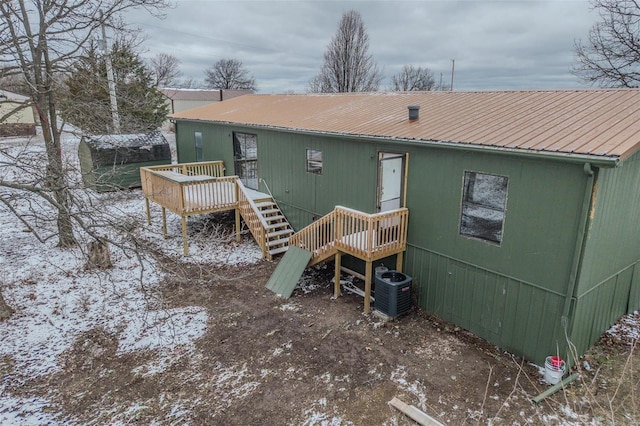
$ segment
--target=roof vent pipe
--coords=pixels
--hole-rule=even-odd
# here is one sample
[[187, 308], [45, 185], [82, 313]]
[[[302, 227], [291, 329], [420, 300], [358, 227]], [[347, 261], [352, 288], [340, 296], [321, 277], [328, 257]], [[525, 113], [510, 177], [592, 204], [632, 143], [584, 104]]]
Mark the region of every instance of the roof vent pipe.
[[409, 117], [409, 121], [414, 121], [419, 119], [419, 112], [420, 106], [416, 105], [411, 105], [413, 106], [408, 106]]

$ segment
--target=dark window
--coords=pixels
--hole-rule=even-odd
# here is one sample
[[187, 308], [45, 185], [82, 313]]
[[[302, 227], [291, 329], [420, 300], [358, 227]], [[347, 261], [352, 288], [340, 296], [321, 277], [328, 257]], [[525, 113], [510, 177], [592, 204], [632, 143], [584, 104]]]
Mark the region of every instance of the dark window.
[[234, 132], [234, 146], [235, 172], [246, 186], [253, 189], [258, 190], [258, 160], [257, 135], [253, 134]]
[[503, 237], [503, 227], [505, 218], [508, 182], [508, 177], [468, 171], [464, 173], [464, 182], [461, 215], [460, 235], [476, 238], [495, 243], [500, 244]]
[[317, 174], [322, 174], [323, 162], [323, 155], [322, 151], [314, 149], [306, 149], [307, 165], [307, 172]]
[[202, 153], [203, 140], [202, 139], [202, 133], [200, 132], [194, 132], [195, 146], [196, 162], [200, 162], [203, 158]]

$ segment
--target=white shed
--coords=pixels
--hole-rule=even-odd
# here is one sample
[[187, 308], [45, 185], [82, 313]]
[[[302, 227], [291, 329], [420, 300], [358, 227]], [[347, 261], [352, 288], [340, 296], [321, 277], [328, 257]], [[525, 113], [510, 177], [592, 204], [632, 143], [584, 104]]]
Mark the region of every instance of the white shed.
[[33, 109], [30, 104], [28, 97], [0, 89], [0, 137], [7, 136], [28, 136], [36, 134], [36, 124]]

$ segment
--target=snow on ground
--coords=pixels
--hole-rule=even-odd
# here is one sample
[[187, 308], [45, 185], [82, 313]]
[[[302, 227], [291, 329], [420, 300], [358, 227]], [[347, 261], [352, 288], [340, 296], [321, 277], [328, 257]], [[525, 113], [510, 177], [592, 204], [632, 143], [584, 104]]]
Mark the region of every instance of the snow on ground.
[[[163, 276], [154, 259], [136, 256], [132, 251], [112, 248], [111, 257], [114, 267], [106, 271], [89, 270], [85, 267], [86, 259], [82, 251], [86, 240], [77, 248], [64, 250], [56, 248], [57, 238], [51, 238], [43, 244], [6, 208], [0, 204], [0, 285], [7, 303], [15, 309], [15, 314], [0, 325], [0, 360], [9, 360], [13, 367], [0, 384], [0, 424], [58, 424], [69, 420], [48, 412], [48, 402], [41, 398], [16, 398], [4, 394], [8, 381], [19, 382], [37, 378], [61, 370], [61, 354], [70, 349], [80, 334], [99, 327], [118, 336], [118, 354], [148, 349], [157, 350], [157, 359], [140, 374], [156, 374], [170, 364], [176, 349], [188, 352], [196, 339], [206, 333], [208, 314], [202, 307], [193, 306], [176, 309], [161, 309], [161, 297], [157, 288]], [[152, 215], [157, 220], [147, 227], [144, 200], [140, 189], [121, 193], [93, 194], [97, 215], [120, 219], [129, 225], [128, 231], [168, 256], [179, 257], [182, 253], [180, 218], [168, 212], [169, 239], [164, 239], [161, 232], [160, 207], [152, 205]], [[213, 240], [206, 235], [192, 240], [190, 262], [240, 264], [255, 263], [261, 259], [260, 249], [248, 238], [239, 243], [227, 236]], [[0, 148], [15, 155], [24, 149], [35, 155], [44, 151], [40, 140], [0, 139]], [[77, 137], [67, 133], [62, 140], [63, 154], [71, 165], [77, 165]], [[18, 174], [9, 167], [1, 167], [0, 177], [15, 179]], [[205, 219], [191, 218], [188, 226], [202, 227]], [[44, 206], [34, 206], [41, 215], [54, 214]], [[27, 202], [17, 204], [22, 213], [29, 213]], [[128, 235], [124, 232], [115, 238], [125, 241]]]

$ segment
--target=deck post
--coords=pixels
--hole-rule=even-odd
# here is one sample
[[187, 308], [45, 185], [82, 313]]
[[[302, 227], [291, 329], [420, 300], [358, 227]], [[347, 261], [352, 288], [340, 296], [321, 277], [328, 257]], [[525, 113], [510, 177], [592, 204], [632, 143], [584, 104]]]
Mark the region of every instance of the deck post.
[[148, 198], [146, 196], [145, 198], [146, 210], [148, 225], [151, 225], [150, 206], [150, 203]]
[[366, 261], [365, 276], [365, 285], [364, 308], [365, 315], [370, 313], [371, 292], [372, 276], [372, 263], [371, 259]]
[[340, 284], [341, 262], [341, 257], [342, 255], [340, 251], [337, 251], [335, 255], [335, 262], [334, 285], [334, 299], [337, 299], [340, 295]]
[[240, 243], [241, 239], [241, 227], [240, 214], [239, 207], [235, 207], [235, 222], [236, 238], [236, 242]]
[[402, 251], [397, 253], [396, 264], [396, 269], [398, 272], [402, 272], [403, 264], [403, 257], [404, 251], [403, 253]]
[[166, 208], [164, 207], [162, 207], [162, 221], [163, 235], [165, 240], [167, 237], [167, 232], [166, 213]]
[[182, 216], [182, 225], [183, 245], [183, 251], [185, 256], [188, 256], [189, 252], [188, 242], [187, 237], [187, 220], [186, 216]]

